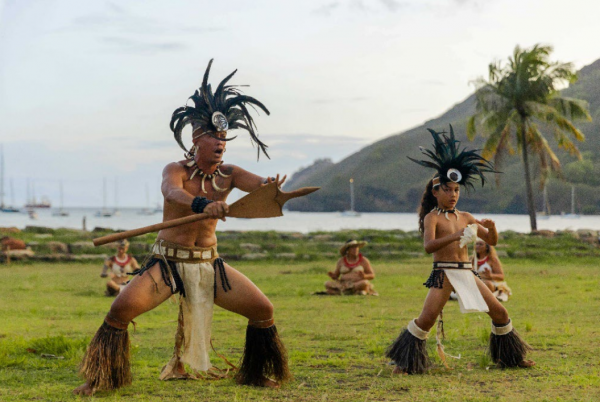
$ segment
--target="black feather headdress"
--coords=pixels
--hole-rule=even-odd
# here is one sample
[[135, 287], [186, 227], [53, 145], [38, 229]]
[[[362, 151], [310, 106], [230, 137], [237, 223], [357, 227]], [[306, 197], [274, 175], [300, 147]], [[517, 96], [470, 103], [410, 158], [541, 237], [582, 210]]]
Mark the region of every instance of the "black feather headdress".
[[[208, 80], [213, 59], [211, 59], [204, 74], [202, 84], [189, 99], [193, 100], [194, 106], [183, 106], [174, 111], [170, 123], [170, 127], [179, 146], [190, 155], [190, 151], [185, 147], [182, 141], [182, 130], [187, 125], [191, 123], [194, 131], [201, 129], [203, 134], [207, 134], [214, 137], [215, 133], [240, 128], [248, 131], [253, 142], [257, 144], [257, 159], [261, 151], [268, 157], [266, 150], [267, 145], [260, 141], [255, 131], [256, 126], [246, 106], [261, 108], [268, 116], [271, 112], [258, 100], [250, 96], [242, 95], [237, 86], [225, 84], [233, 77], [237, 70], [228, 75], [217, 87], [214, 94]], [[237, 137], [221, 139], [229, 142]]]
[[[459, 149], [460, 141], [456, 140], [452, 126], [450, 124], [450, 132], [448, 136], [446, 132], [437, 132], [431, 129], [428, 129], [434, 140], [434, 151], [419, 147], [421, 152], [431, 160], [416, 160], [410, 157], [408, 158], [422, 166], [435, 169], [438, 173], [434, 179], [434, 185], [454, 182], [464, 186], [473, 188], [473, 182], [476, 176], [480, 177], [483, 186], [485, 182], [485, 178], [483, 173], [497, 173], [491, 163], [478, 154], [477, 150]], [[435, 178], [439, 178], [436, 184]]]

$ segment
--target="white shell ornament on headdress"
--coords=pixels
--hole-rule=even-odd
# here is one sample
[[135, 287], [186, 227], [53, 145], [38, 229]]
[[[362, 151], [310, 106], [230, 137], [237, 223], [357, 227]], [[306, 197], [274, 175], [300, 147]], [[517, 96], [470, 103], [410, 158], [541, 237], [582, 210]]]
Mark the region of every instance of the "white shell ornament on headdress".
[[460, 171], [454, 168], [452, 168], [448, 170], [447, 175], [448, 179], [455, 183], [459, 183], [462, 179], [462, 175]]
[[215, 128], [219, 131], [227, 131], [229, 127], [227, 119], [223, 113], [217, 111], [212, 114], [211, 121]]

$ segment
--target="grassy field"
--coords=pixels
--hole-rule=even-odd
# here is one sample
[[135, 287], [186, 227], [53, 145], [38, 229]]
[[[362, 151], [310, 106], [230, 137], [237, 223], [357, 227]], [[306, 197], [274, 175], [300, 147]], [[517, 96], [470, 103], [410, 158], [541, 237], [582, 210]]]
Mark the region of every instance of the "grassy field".
[[[502, 370], [494, 368], [485, 354], [490, 322], [486, 314], [460, 314], [456, 302], [450, 302], [445, 309], [446, 352], [461, 359], [450, 359], [452, 371], [438, 367], [423, 376], [393, 376], [382, 353], [408, 321], [418, 315], [427, 290], [421, 285], [429, 274], [430, 258], [401, 259], [395, 262], [373, 260], [377, 275], [374, 283], [381, 297], [331, 297], [310, 295], [321, 288], [334, 261], [285, 262], [238, 262], [233, 265], [251, 278], [269, 297], [276, 307], [276, 318], [281, 335], [288, 348], [294, 380], [279, 391], [237, 386], [232, 379], [213, 381], [158, 381], [159, 370], [170, 359], [177, 316], [177, 304], [169, 302], [138, 318], [137, 332], [132, 333], [134, 385], [112, 393], [98, 392], [93, 398], [102, 400], [211, 401], [378, 401], [596, 401], [600, 399], [600, 276], [597, 257], [506, 258], [505, 267], [514, 295], [506, 304], [515, 326], [535, 349], [531, 356], [538, 364], [531, 370]], [[48, 264], [0, 265], [2, 291], [0, 295], [0, 401], [63, 401], [81, 399], [69, 394], [80, 382], [76, 374], [76, 367], [89, 340], [100, 324], [112, 300], [103, 294], [103, 280], [99, 278], [100, 266], [88, 264]], [[216, 307], [213, 330], [215, 348], [234, 362], [239, 358], [244, 343], [245, 319]], [[52, 354], [63, 358], [46, 358], [41, 354]], [[430, 355], [434, 356], [434, 342], [430, 342]], [[213, 364], [224, 366], [215, 356]]]

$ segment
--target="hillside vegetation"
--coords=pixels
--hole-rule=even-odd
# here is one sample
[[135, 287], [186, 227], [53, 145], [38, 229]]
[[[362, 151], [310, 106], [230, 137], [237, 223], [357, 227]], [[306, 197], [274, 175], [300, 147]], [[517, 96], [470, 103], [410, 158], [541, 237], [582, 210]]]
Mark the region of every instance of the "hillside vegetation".
[[[337, 211], [350, 209], [349, 178], [354, 178], [357, 211], [372, 212], [407, 212], [416, 210], [426, 183], [433, 173], [410, 161], [406, 156], [419, 157], [419, 146], [430, 146], [432, 139], [426, 128], [432, 128], [439, 131], [448, 129], [448, 124], [452, 124], [459, 139], [469, 148], [481, 148], [485, 139], [478, 136], [472, 143], [466, 139], [466, 120], [475, 112], [475, 97], [472, 95], [442, 115], [408, 131], [388, 137], [366, 147], [336, 164], [317, 164], [297, 173], [285, 186], [286, 190], [307, 186], [321, 186], [322, 190], [308, 197], [292, 200], [286, 205], [290, 210], [307, 211]], [[561, 150], [557, 151], [563, 167], [563, 178], [552, 177], [547, 186], [552, 213], [569, 212], [571, 208], [571, 185], [576, 187], [576, 208], [579, 213], [590, 214], [600, 214], [600, 60], [580, 70], [579, 81], [563, 91], [563, 95], [583, 99], [589, 102], [593, 122], [578, 124], [586, 136], [586, 142], [576, 143], [584, 156], [584, 161], [579, 161]], [[514, 213], [526, 213], [525, 192], [521, 159], [515, 155], [506, 159], [497, 169], [504, 172], [496, 177], [489, 175], [484, 189], [478, 188], [476, 192], [462, 193], [459, 209], [477, 212]], [[535, 177], [536, 204], [542, 210], [542, 192], [539, 184], [537, 166], [533, 165]], [[554, 150], [558, 147], [551, 134], [544, 131]]]

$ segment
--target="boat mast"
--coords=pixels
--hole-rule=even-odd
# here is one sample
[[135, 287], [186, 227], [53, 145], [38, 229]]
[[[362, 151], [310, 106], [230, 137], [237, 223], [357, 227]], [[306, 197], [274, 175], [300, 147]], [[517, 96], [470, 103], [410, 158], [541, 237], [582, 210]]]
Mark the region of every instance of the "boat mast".
[[350, 210], [353, 211], [355, 210], [354, 197], [354, 191], [353, 178], [350, 178], [350, 189], [351, 201], [351, 205]]
[[115, 190], [114, 199], [114, 209], [115, 213], [119, 211], [118, 208], [118, 179], [119, 178], [115, 177], [115, 185], [114, 192]]
[[543, 206], [546, 215], [551, 215], [551, 210], [549, 202], [547, 190], [547, 186], [544, 186], [543, 195]]
[[149, 192], [149, 188], [148, 183], [145, 183], [146, 201], [146, 210], [149, 211], [150, 211], [150, 205]]
[[10, 188], [11, 206], [13, 208], [15, 208], [14, 194], [14, 190], [13, 181], [11, 177], [10, 182]]
[[63, 183], [61, 179], [59, 183], [60, 197], [60, 212], [64, 211], [63, 210], [63, 200], [64, 202], [63, 193]]
[[3, 149], [3, 145], [0, 145], [0, 209], [4, 209], [4, 160]]
[[106, 211], [107, 197], [107, 181], [105, 176], [103, 179], [103, 200], [102, 213], [105, 213]]

